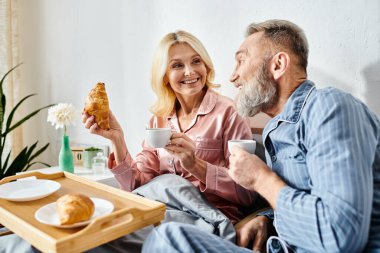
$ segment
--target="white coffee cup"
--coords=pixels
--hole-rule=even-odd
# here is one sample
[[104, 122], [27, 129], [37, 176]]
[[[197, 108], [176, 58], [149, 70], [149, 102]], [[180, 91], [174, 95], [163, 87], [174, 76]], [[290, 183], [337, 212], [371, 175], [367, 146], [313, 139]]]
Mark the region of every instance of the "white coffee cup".
[[238, 146], [242, 148], [246, 151], [251, 154], [253, 154], [255, 153], [256, 145], [256, 141], [252, 140], [229, 140], [228, 143], [228, 149], [230, 153], [233, 146]]
[[161, 148], [165, 147], [168, 143], [170, 139], [172, 133], [171, 132], [171, 128], [146, 128], [146, 140], [149, 146], [155, 148]]

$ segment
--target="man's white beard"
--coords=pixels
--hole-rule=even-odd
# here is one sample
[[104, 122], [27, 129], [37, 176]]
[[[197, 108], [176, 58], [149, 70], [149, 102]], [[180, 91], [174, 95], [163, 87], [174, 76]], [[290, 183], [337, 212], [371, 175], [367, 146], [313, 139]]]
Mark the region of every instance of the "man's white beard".
[[275, 81], [270, 78], [267, 72], [267, 63], [264, 59], [264, 62], [260, 68], [257, 71], [256, 75], [248, 82], [242, 85], [242, 87], [235, 100], [236, 109], [239, 114], [244, 117], [252, 117], [261, 112], [271, 107], [276, 103], [277, 99], [277, 85]]

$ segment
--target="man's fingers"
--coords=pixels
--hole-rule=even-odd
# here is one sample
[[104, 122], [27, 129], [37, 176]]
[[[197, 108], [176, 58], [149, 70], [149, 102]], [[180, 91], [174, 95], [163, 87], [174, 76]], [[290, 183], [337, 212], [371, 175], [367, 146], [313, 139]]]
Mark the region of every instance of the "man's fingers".
[[231, 155], [238, 155], [242, 153], [249, 153], [243, 149], [243, 148], [236, 145], [232, 147], [231, 150]]
[[253, 251], [257, 251], [260, 252], [262, 248], [265, 241], [265, 237], [261, 231], [260, 229], [257, 233], [253, 243]]
[[243, 229], [244, 230], [238, 230], [237, 233], [237, 245], [241, 247], [247, 247], [249, 243], [250, 239], [248, 231]]

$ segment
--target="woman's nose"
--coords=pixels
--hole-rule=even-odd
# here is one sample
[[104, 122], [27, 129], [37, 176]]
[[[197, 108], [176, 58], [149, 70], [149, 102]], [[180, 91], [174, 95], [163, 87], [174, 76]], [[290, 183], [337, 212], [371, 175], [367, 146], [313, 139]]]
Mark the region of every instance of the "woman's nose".
[[185, 70], [184, 75], [186, 76], [190, 76], [194, 74], [194, 71], [192, 67], [190, 66], [185, 66]]

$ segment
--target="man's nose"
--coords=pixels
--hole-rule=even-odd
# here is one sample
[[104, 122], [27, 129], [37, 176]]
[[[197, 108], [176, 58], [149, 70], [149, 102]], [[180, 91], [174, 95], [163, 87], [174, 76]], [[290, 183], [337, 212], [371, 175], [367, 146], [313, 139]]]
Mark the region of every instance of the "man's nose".
[[237, 70], [234, 70], [230, 78], [230, 82], [232, 82], [232, 83], [236, 81], [238, 78], [239, 77], [236, 71]]

